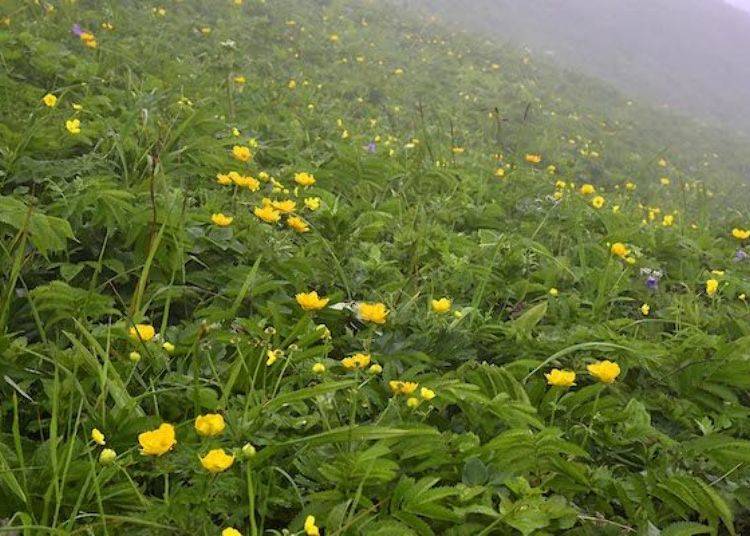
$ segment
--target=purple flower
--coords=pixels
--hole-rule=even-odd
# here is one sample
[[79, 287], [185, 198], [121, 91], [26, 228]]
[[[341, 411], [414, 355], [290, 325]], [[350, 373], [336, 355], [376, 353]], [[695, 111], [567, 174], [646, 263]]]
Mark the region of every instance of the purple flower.
[[658, 288], [659, 281], [658, 277], [652, 274], [648, 276], [645, 283], [648, 289], [654, 290]]
[[367, 151], [372, 154], [374, 154], [376, 151], [376, 147], [377, 149], [376, 143], [373, 141], [366, 146]]
[[79, 37], [84, 33], [84, 32], [81, 27], [78, 23], [75, 23], [72, 27], [71, 32], [75, 35]]
[[736, 253], [734, 258], [734, 262], [741, 262], [747, 259], [749, 255], [743, 249], [739, 249]]

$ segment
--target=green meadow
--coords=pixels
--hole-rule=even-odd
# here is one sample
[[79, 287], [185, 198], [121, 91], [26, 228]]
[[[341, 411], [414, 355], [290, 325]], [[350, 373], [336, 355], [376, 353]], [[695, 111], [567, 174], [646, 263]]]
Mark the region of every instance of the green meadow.
[[737, 535], [750, 534], [750, 221], [747, 182], [750, 142], [708, 126], [656, 110], [591, 79], [552, 67], [539, 58], [386, 2], [343, 0], [4, 0], [0, 13], [0, 534], [32, 535], [581, 536], [650, 536]]

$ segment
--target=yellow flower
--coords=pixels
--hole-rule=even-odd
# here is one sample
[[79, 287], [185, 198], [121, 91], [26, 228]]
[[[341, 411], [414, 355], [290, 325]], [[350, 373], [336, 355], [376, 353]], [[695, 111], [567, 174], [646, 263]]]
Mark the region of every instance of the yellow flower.
[[105, 442], [106, 443], [104, 434], [99, 430], [96, 428], [94, 428], [91, 433], [91, 439], [96, 443], [99, 445], [105, 445]]
[[358, 305], [358, 316], [360, 320], [367, 322], [372, 322], [378, 324], [385, 324], [387, 315], [390, 314], [384, 303], [369, 303], [363, 302]]
[[143, 455], [160, 456], [166, 453], [176, 444], [175, 431], [173, 425], [166, 423], [162, 423], [158, 429], [141, 433], [138, 437], [138, 441], [141, 447], [141, 452]]
[[237, 84], [241, 85], [246, 83], [246, 77], [241, 75], [240, 75], [233, 77], [233, 81]]
[[296, 300], [303, 310], [310, 311], [319, 310], [325, 307], [330, 299], [319, 297], [317, 291], [313, 291], [308, 293], [299, 293], [294, 296]]
[[648, 316], [650, 313], [650, 307], [648, 304], [644, 303], [640, 308], [641, 313], [645, 316]]
[[275, 209], [283, 213], [290, 213], [295, 211], [296, 207], [296, 202], [290, 199], [280, 201], [272, 201], [271, 206]]
[[233, 182], [231, 177], [227, 174], [218, 173], [216, 177], [217, 182], [221, 185], [231, 185]]
[[588, 365], [587, 369], [589, 373], [602, 383], [610, 384], [614, 382], [621, 372], [618, 364], [605, 360], [603, 361], [598, 361]]
[[423, 386], [420, 390], [420, 396], [425, 400], [429, 401], [435, 398], [436, 394], [434, 391], [428, 388], [424, 387]]
[[555, 183], [555, 188], [560, 189], [564, 189], [566, 186], [566, 182], [561, 180], [557, 180]]
[[718, 280], [714, 279], [708, 279], [705, 284], [706, 288], [706, 293], [710, 296], [714, 296], [717, 292], [719, 284]]
[[628, 181], [625, 185], [626, 190], [630, 191], [634, 191], [637, 187], [637, 186], [635, 183]]
[[243, 162], [247, 162], [251, 160], [253, 156], [249, 148], [244, 146], [234, 146], [232, 149], [232, 154], [234, 158], [238, 160]]
[[504, 168], [500, 167], [496, 169], [494, 173], [496, 177], [502, 178], [504, 177], [506, 172]]
[[336, 34], [331, 34], [329, 37], [329, 41], [333, 43], [335, 43], [339, 42], [340, 39], [338, 35]]
[[559, 294], [559, 292], [557, 288], [551, 287], [548, 292], [550, 296], [557, 297]]
[[412, 382], [406, 382], [395, 380], [390, 380], [389, 383], [389, 387], [394, 395], [403, 394], [408, 395], [413, 393], [418, 387], [418, 383]]
[[226, 426], [224, 418], [221, 414], [207, 414], [196, 417], [194, 424], [195, 428], [199, 435], [210, 437], [216, 436], [222, 434]]
[[88, 32], [82, 32], [79, 36], [84, 45], [88, 47], [93, 49], [97, 48], [98, 44], [95, 37], [92, 33]]
[[562, 199], [564, 194], [563, 193], [562, 191], [558, 190], [559, 191], [555, 191], [553, 195], [553, 198], [558, 201]]
[[732, 231], [732, 236], [737, 239], [740, 240], [745, 240], [749, 238], [750, 238], [750, 230], [743, 230], [738, 228], [734, 228]]
[[305, 520], [304, 525], [304, 529], [306, 536], [320, 536], [319, 529], [315, 523], [315, 517], [311, 515], [308, 515]]
[[312, 211], [313, 211], [317, 210], [320, 206], [321, 201], [319, 197], [309, 197], [311, 198], [306, 198], [304, 199], [304, 203], [305, 207]]
[[204, 457], [200, 458], [201, 465], [207, 470], [212, 473], [218, 473], [226, 470], [232, 466], [234, 462], [234, 455], [228, 454], [222, 448], [210, 450]]
[[372, 364], [368, 370], [369, 373], [374, 375], [382, 373], [383, 369], [381, 365], [377, 364]]
[[462, 154], [466, 151], [465, 150], [463, 147], [455, 146], [451, 149], [453, 153], [453, 154], [460, 155], [458, 154]]
[[579, 191], [582, 195], [590, 195], [596, 192], [596, 191], [595, 187], [591, 184], [586, 183], [582, 185]]
[[137, 324], [129, 329], [129, 334], [131, 338], [135, 339], [139, 339], [145, 342], [150, 341], [155, 335], [155, 331], [154, 327], [148, 324]]
[[542, 158], [543, 157], [539, 154], [530, 153], [525, 155], [525, 161], [532, 164], [537, 164], [541, 162]]
[[267, 367], [273, 365], [277, 360], [277, 359], [283, 355], [283, 351], [279, 349], [276, 350], [268, 349], [266, 353], [267, 358], [266, 363]]
[[297, 87], [297, 82], [293, 79], [289, 81], [287, 85], [289, 89], [293, 90], [294, 89]]
[[670, 185], [671, 182], [669, 178], [667, 177], [662, 177], [660, 180], [660, 182], [662, 186], [666, 186]]
[[449, 312], [451, 308], [452, 304], [451, 299], [444, 297], [437, 300], [431, 300], [431, 307], [432, 311], [439, 314], [443, 314]]
[[658, 165], [661, 167], [666, 167], [667, 165], [667, 161], [663, 158], [662, 158], [658, 161]]
[[326, 371], [326, 367], [323, 363], [317, 362], [312, 367], [312, 372], [316, 374], [321, 374], [325, 372]]
[[[221, 536], [242, 536], [241, 532], [231, 527], [229, 527], [222, 530]], [[242, 0], [239, 3], [235, 0], [235, 5], [240, 5]]]
[[295, 216], [287, 219], [287, 225], [299, 233], [304, 233], [309, 231], [310, 229], [308, 225], [302, 218]]
[[674, 215], [670, 214], [668, 214], [663, 217], [662, 225], [666, 227], [672, 226], [674, 223]]
[[269, 205], [262, 207], [255, 207], [254, 212], [255, 216], [268, 223], [277, 223], [281, 217], [281, 213], [273, 208], [273, 207]]
[[414, 397], [409, 397], [407, 400], [407, 406], [412, 409], [418, 407], [420, 402], [418, 398]]
[[605, 199], [601, 196], [597, 196], [592, 199], [591, 203], [594, 208], [599, 209], [603, 207], [605, 203]]
[[48, 107], [55, 107], [57, 103], [58, 100], [56, 96], [50, 93], [49, 93], [44, 96], [42, 100], [44, 104]]
[[746, 294], [743, 293], [738, 296], [738, 297], [741, 301], [745, 301], [746, 299]]
[[81, 132], [80, 124], [80, 120], [76, 118], [72, 119], [68, 119], [65, 124], [67, 130], [72, 134], [76, 135]]
[[222, 213], [214, 213], [211, 217], [211, 221], [216, 225], [222, 227], [226, 227], [230, 225], [233, 221], [233, 217], [226, 216]]
[[165, 341], [162, 345], [162, 347], [166, 352], [170, 354], [174, 352], [175, 350], [175, 345], [169, 341]]
[[549, 385], [560, 387], [570, 387], [576, 385], [575, 382], [576, 375], [574, 371], [570, 371], [557, 369], [552, 369], [549, 373], [545, 373], [545, 376]]
[[358, 353], [350, 357], [341, 360], [342, 365], [347, 369], [351, 369], [358, 368], [363, 369], [367, 367], [371, 362], [371, 358], [369, 354]]
[[316, 183], [316, 180], [312, 174], [305, 172], [298, 172], [300, 173], [295, 173], [294, 178], [295, 182], [300, 185], [305, 187], [310, 186]]
[[628, 248], [622, 243], [618, 242], [611, 245], [610, 250], [612, 254], [622, 258], [626, 257], [630, 252]]
[[102, 450], [99, 456], [99, 462], [103, 465], [110, 465], [115, 461], [117, 457], [117, 453], [113, 449], [107, 448]]

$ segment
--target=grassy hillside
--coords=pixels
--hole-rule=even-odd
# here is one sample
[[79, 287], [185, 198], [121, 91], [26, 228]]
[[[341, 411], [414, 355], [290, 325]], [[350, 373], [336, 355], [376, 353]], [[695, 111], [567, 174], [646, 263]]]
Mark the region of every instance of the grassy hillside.
[[543, 57], [610, 81], [631, 95], [644, 95], [660, 106], [665, 106], [687, 115], [697, 115], [750, 135], [747, 125], [750, 115], [750, 65], [743, 52], [750, 47], [750, 15], [718, 0], [603, 0], [593, 3], [589, 0], [538, 0], [533, 5], [517, 0], [479, 0], [471, 2], [457, 2], [445, 0], [409, 0], [415, 4], [441, 14], [446, 20], [470, 25], [495, 38], [530, 47], [536, 56]]
[[0, 531], [28, 534], [154, 534], [496, 535], [742, 534], [750, 530], [750, 432], [748, 428], [750, 263], [743, 248], [750, 239], [741, 142], [726, 142], [688, 122], [660, 114], [584, 77], [553, 70], [520, 52], [446, 30], [434, 22], [382, 3], [296, 0], [121, 2], [7, 0], [0, 7], [0, 274]]

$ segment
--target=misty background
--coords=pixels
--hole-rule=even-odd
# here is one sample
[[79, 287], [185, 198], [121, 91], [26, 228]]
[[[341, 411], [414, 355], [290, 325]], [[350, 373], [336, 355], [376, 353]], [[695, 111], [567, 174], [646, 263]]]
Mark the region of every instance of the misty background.
[[489, 37], [529, 51], [532, 56], [609, 82], [630, 97], [691, 117], [724, 130], [750, 134], [750, 0], [587, 0], [406, 0], [410, 6], [436, 15], [445, 23], [484, 33]]

